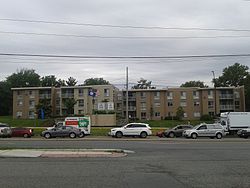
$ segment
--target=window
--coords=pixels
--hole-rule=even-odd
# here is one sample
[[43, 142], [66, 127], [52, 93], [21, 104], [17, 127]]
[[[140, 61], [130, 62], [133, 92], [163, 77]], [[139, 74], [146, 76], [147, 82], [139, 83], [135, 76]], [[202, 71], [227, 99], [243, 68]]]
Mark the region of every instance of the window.
[[141, 92], [140, 94], [141, 98], [145, 98], [146, 96], [146, 92]]
[[159, 117], [160, 116], [160, 112], [155, 112], [155, 117]]
[[194, 106], [200, 106], [200, 102], [199, 101], [195, 101], [194, 104]]
[[214, 108], [214, 101], [208, 101], [208, 108]]
[[160, 92], [154, 92], [154, 99], [160, 99]]
[[29, 106], [30, 108], [34, 108], [35, 106], [35, 101], [34, 100], [30, 100], [29, 102]]
[[146, 112], [141, 112], [141, 119], [146, 119]]
[[29, 95], [33, 95], [33, 91], [29, 91]]
[[213, 91], [212, 90], [208, 90], [208, 97], [209, 99], [213, 99]]
[[186, 92], [182, 91], [181, 94], [181, 99], [186, 99]]
[[79, 89], [78, 91], [78, 95], [81, 96], [83, 96], [84, 92], [84, 90], [83, 89]]
[[19, 110], [16, 114], [17, 118], [23, 117], [22, 116], [22, 112], [20, 111]]
[[146, 104], [147, 103], [143, 102], [141, 104], [141, 110], [144, 110], [145, 112], [146, 108]]
[[212, 118], [214, 116], [214, 112], [209, 112], [209, 114]]
[[173, 102], [172, 101], [168, 101], [168, 106], [173, 106]]
[[110, 90], [108, 89], [104, 89], [104, 95], [105, 97], [109, 97], [110, 95]]
[[18, 100], [17, 103], [18, 106], [22, 106], [23, 105], [23, 101], [22, 100]]
[[187, 118], [187, 113], [184, 113], [183, 117], [184, 115], [184, 118]]
[[235, 91], [235, 98], [238, 99], [240, 98], [240, 95], [238, 91]]
[[199, 92], [197, 91], [193, 91], [193, 99], [199, 99]]
[[182, 107], [186, 107], [187, 106], [186, 101], [182, 101], [181, 103], [180, 101], [180, 106]]
[[167, 92], [167, 99], [173, 99], [173, 92]]
[[160, 102], [155, 102], [154, 105], [156, 107], [160, 107]]
[[200, 112], [194, 112], [194, 117], [200, 117]]
[[207, 126], [205, 125], [200, 126], [197, 130], [202, 130], [207, 129]]
[[34, 118], [34, 114], [35, 116], [34, 111], [29, 111], [28, 116], [29, 114], [29, 118]]
[[240, 101], [235, 101], [235, 108], [238, 109], [240, 108]]
[[84, 107], [84, 101], [85, 100], [82, 99], [78, 100], [78, 107]]

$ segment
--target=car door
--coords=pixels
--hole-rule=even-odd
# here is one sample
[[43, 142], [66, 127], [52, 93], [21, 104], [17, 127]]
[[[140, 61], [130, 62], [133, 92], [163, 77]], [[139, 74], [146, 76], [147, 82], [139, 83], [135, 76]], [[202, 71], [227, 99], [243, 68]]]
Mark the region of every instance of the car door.
[[207, 126], [206, 125], [202, 125], [198, 128], [197, 129], [198, 136], [207, 136]]
[[129, 124], [125, 126], [123, 131], [123, 135], [133, 135], [133, 124]]
[[175, 135], [178, 137], [182, 136], [183, 130], [183, 126], [180, 126], [176, 127], [175, 131]]

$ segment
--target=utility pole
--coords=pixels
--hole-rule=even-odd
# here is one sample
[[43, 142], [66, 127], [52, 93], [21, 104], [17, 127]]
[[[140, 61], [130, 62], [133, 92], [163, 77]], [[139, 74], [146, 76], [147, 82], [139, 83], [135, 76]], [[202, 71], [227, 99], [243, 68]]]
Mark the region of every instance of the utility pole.
[[127, 124], [129, 121], [127, 120], [129, 120], [128, 116], [129, 118], [128, 109], [128, 67], [126, 67], [126, 120]]
[[215, 78], [215, 74], [213, 70], [212, 72], [213, 73], [214, 85], [214, 97], [215, 105], [214, 103], [215, 108], [214, 106], [215, 110], [215, 116], [217, 116], [217, 103], [216, 90]]

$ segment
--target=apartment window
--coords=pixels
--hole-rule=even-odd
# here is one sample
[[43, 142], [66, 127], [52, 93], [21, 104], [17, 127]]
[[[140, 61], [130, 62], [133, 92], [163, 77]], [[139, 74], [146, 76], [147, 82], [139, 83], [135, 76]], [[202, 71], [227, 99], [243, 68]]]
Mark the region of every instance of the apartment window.
[[155, 102], [154, 105], [154, 107], [160, 107], [160, 102]]
[[181, 99], [186, 99], [186, 92], [182, 91], [181, 94]]
[[187, 105], [186, 101], [182, 101], [181, 103], [180, 101], [180, 106], [182, 107], [186, 107]]
[[141, 98], [145, 98], [146, 96], [146, 92], [141, 92], [140, 94]]
[[154, 92], [154, 99], [160, 99], [160, 92]]
[[141, 104], [141, 110], [144, 110], [145, 112], [146, 108], [146, 104], [147, 103], [143, 102]]
[[200, 112], [194, 112], [194, 117], [200, 117]]
[[79, 116], [80, 114], [84, 114], [84, 110], [79, 110], [78, 112]]
[[141, 112], [141, 119], [146, 119], [146, 112]]
[[168, 101], [168, 106], [173, 106], [173, 102], [172, 101]]
[[29, 106], [30, 108], [34, 108], [35, 106], [35, 101], [34, 100], [30, 100], [29, 102]]
[[193, 91], [193, 99], [199, 99], [199, 92], [197, 91]]
[[167, 92], [167, 99], [173, 99], [173, 92]]
[[18, 100], [17, 103], [18, 106], [22, 106], [23, 105], [23, 101], [22, 100]]
[[83, 97], [84, 91], [83, 89], [79, 89], [78, 91], [78, 95], [81, 97], [82, 95]]
[[235, 101], [235, 109], [239, 109], [240, 107], [240, 101]]
[[17, 119], [18, 118], [22, 117], [22, 112], [20, 111], [19, 110], [16, 114]]
[[84, 101], [85, 100], [82, 99], [78, 100], [78, 107], [84, 107]]
[[194, 104], [194, 106], [200, 106], [200, 102], [199, 101], [195, 101]]
[[29, 91], [29, 95], [33, 95], [33, 91]]
[[213, 91], [212, 90], [208, 90], [208, 97], [209, 99], [213, 99]]
[[17, 91], [17, 95], [21, 95], [21, 91]]
[[186, 118], [187, 118], [187, 113], [184, 113], [183, 117]]
[[58, 97], [56, 100], [56, 106], [60, 106], [60, 99]]
[[209, 112], [209, 114], [212, 118], [214, 116], [214, 112]]
[[208, 101], [208, 108], [214, 108], [214, 101]]
[[235, 98], [238, 99], [240, 98], [240, 95], [238, 91], [235, 91]]
[[110, 95], [110, 90], [108, 89], [104, 89], [104, 95], [105, 97], [109, 97]]
[[119, 101], [122, 100], [122, 95], [123, 94], [119, 93], [117, 94], [117, 98]]
[[29, 114], [29, 118], [34, 118], [35, 115], [34, 111], [29, 111], [28, 116]]
[[160, 112], [155, 112], [155, 117], [160, 117]]
[[29, 94], [30, 98], [34, 98], [34, 91], [29, 91]]

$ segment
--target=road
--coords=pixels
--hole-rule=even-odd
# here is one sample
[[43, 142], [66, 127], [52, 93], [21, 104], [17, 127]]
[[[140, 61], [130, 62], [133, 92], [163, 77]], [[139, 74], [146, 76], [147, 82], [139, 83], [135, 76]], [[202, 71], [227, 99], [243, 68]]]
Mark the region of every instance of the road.
[[128, 188], [141, 187], [145, 188], [150, 187], [168, 187], [172, 188], [191, 187], [246, 188], [250, 187], [250, 139], [224, 139], [220, 140], [202, 139], [195, 140], [173, 139], [159, 140], [137, 139], [103, 140], [87, 140], [53, 139], [50, 140], [0, 139], [0, 148], [74, 148], [125, 149], [135, 151], [125, 157], [117, 158], [0, 158], [0, 177], [1, 187], [5, 187], [9, 188], [16, 187], [51, 187], [55, 188], [74, 187], [91, 187]]

